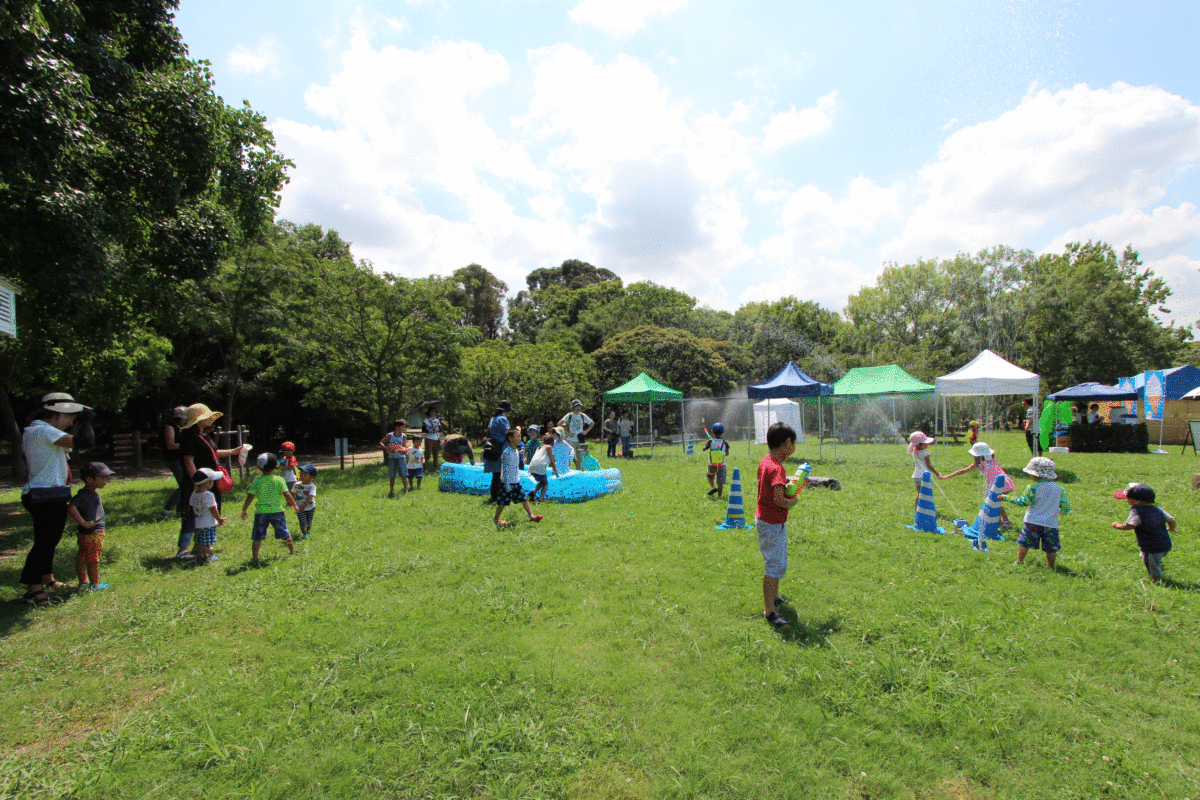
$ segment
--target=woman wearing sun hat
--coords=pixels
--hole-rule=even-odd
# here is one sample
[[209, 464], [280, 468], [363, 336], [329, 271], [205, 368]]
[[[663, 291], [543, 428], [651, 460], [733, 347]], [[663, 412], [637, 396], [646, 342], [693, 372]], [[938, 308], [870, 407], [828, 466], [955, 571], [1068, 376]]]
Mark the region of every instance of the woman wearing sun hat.
[[[51, 601], [44, 593], [44, 588], [57, 588], [66, 586], [53, 578], [53, 565], [56, 548], [66, 527], [71, 480], [67, 457], [70, 450], [77, 445], [84, 448], [94, 446], [94, 434], [91, 423], [94, 415], [91, 409], [76, 402], [70, 394], [51, 393], [43, 396], [35, 419], [25, 430], [22, 437], [22, 448], [29, 471], [28, 480], [22, 489], [21, 502], [33, 519], [34, 539], [19, 580], [28, 586], [23, 599], [39, 607], [48, 607]], [[66, 432], [78, 419], [78, 428], [74, 435]]]
[[[192, 490], [193, 476], [198, 469], [205, 468], [220, 471], [219, 459], [240, 454], [241, 447], [218, 450], [215, 442], [209, 434], [223, 413], [211, 410], [206, 404], [196, 403], [187, 407], [186, 414], [181, 430], [180, 450], [186, 479], [181, 486], [181, 501], [184, 511], [178, 540], [176, 557], [182, 560], [190, 560], [195, 556], [188, 552], [194, 529], [194, 514], [189, 503]], [[222, 500], [222, 495], [214, 484], [212, 490], [219, 510]]]

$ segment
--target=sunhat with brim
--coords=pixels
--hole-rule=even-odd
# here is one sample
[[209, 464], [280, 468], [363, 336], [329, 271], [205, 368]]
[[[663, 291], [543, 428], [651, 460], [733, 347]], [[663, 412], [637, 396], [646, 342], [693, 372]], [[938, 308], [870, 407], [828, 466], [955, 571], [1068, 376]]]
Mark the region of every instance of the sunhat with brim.
[[207, 480], [216, 481], [220, 480], [223, 476], [222, 472], [209, 468], [199, 468], [193, 475], [193, 483], [201, 483]]
[[181, 427], [186, 429], [192, 427], [202, 421], [214, 421], [224, 415], [222, 412], [213, 412], [206, 404], [199, 403], [188, 406], [185, 422]]
[[70, 394], [64, 393], [48, 393], [41, 398], [41, 404], [44, 409], [67, 414], [76, 414], [81, 412], [86, 406], [76, 402]]
[[1051, 479], [1057, 479], [1054, 462], [1050, 459], [1045, 457], [1033, 457], [1022, 471], [1036, 478]]
[[935, 442], [935, 438], [926, 434], [922, 431], [915, 431], [909, 435], [909, 442], [913, 444], [929, 444]]
[[978, 442], [970, 448], [969, 452], [972, 456], [979, 457], [986, 457], [991, 456], [995, 453], [986, 442]]

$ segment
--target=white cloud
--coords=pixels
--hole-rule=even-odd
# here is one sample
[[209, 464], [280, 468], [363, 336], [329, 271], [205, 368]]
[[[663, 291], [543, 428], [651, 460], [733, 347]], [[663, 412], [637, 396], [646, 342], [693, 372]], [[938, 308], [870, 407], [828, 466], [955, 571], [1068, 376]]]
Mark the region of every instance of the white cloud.
[[773, 114], [764, 130], [763, 148], [769, 151], [774, 151], [793, 143], [817, 136], [830, 128], [832, 124], [832, 117], [838, 92], [835, 90], [820, 98], [816, 107], [797, 110], [793, 105], [789, 111]]
[[971, 251], [999, 243], [1023, 242], [1044, 229], [1084, 226], [1098, 213], [1121, 212], [1146, 206], [1163, 198], [1170, 184], [1200, 157], [1200, 107], [1159, 88], [1119, 83], [1108, 89], [1092, 89], [1083, 84], [1059, 92], [1039, 91], [1026, 97], [1019, 107], [997, 118], [953, 132], [940, 147], [938, 160], [919, 170], [919, 186], [922, 202], [910, 218], [902, 236], [884, 246], [884, 256], [898, 260]]
[[226, 63], [232, 71], [243, 73], [258, 73], [269, 72], [273, 74], [279, 74], [279, 56], [277, 52], [277, 42], [272, 39], [261, 41], [256, 50], [252, 50], [244, 44], [237, 44], [226, 56]]
[[569, 13], [570, 18], [577, 23], [588, 24], [595, 26], [610, 36], [619, 37], [627, 36], [645, 27], [648, 18], [652, 15], [665, 16], [678, 10], [686, 4], [687, 0], [582, 0]]

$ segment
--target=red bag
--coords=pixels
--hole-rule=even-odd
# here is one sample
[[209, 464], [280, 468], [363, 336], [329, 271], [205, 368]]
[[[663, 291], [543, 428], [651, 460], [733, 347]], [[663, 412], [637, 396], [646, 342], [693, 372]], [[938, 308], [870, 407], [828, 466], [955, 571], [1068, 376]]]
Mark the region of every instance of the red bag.
[[233, 483], [230, 471], [222, 465], [218, 465], [223, 476], [216, 482], [215, 487], [218, 492], [222, 494], [229, 493], [233, 487]]

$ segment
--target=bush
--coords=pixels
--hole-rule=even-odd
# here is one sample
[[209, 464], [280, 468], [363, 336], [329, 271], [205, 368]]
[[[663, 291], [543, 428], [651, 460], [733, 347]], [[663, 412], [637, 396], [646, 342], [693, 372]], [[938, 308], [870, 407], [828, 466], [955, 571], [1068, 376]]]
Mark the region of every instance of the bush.
[[1135, 425], [1121, 424], [1087, 424], [1075, 423], [1070, 426], [1071, 448], [1072, 452], [1117, 452], [1144, 453], [1148, 451], [1149, 436], [1145, 423], [1139, 423]]

